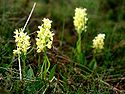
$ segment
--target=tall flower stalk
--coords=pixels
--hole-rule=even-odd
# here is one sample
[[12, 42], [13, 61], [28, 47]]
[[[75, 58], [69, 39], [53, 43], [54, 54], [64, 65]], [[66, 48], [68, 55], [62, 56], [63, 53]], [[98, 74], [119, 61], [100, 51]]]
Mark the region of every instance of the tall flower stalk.
[[93, 44], [92, 48], [94, 49], [93, 58], [89, 65], [89, 66], [91, 69], [95, 69], [97, 65], [96, 58], [95, 59], [96, 53], [102, 52], [101, 51], [103, 48], [104, 50], [104, 44], [105, 34], [98, 34], [93, 40]]
[[83, 31], [86, 32], [87, 24], [86, 26], [88, 18], [87, 17], [87, 12], [86, 14], [87, 9], [85, 8], [81, 9], [83, 8], [76, 8], [75, 11], [75, 16], [73, 17], [74, 21], [75, 30], [77, 31], [78, 35], [78, 42], [77, 40], [76, 48], [77, 58], [80, 63], [81, 59], [81, 35]]
[[[12, 51], [14, 52], [13, 53], [15, 57], [17, 54], [19, 64], [20, 78], [21, 81], [22, 79], [21, 67], [21, 63], [20, 58], [22, 53], [23, 53], [25, 57], [27, 52], [27, 51], [30, 47], [30, 37], [26, 34], [28, 33], [24, 33], [24, 31], [28, 23], [35, 8], [36, 4], [35, 2], [34, 4], [31, 11], [25, 24], [24, 27], [18, 30], [16, 29], [15, 33], [14, 31], [15, 36], [14, 36], [16, 44], [17, 49]], [[25, 60], [24, 58], [23, 65], [24, 69], [23, 72], [25, 75]]]
[[[51, 29], [51, 25], [52, 21], [47, 18], [45, 18], [41, 21], [43, 21], [43, 24], [40, 26], [38, 26], [39, 30], [38, 32], [37, 30], [36, 46], [37, 44], [37, 53], [44, 52], [44, 60], [41, 70], [41, 74], [44, 73], [44, 79], [46, 77], [46, 73], [47, 73], [50, 67], [50, 62], [46, 53], [47, 48], [50, 49], [51, 49], [52, 45], [53, 39], [54, 34], [53, 31], [49, 30]], [[38, 62], [38, 66], [40, 67], [40, 63], [39, 65], [40, 62]]]
[[14, 50], [13, 49], [13, 53], [16, 57], [17, 54], [18, 58], [19, 66], [20, 76], [20, 80], [22, 80], [21, 66], [20, 59], [21, 54], [22, 52], [25, 56], [27, 52], [27, 51], [30, 47], [30, 40], [29, 42], [30, 38], [27, 34], [28, 33], [24, 33], [22, 28], [18, 30], [17, 30], [14, 32], [15, 36], [14, 36], [16, 44], [16, 48], [18, 49]]

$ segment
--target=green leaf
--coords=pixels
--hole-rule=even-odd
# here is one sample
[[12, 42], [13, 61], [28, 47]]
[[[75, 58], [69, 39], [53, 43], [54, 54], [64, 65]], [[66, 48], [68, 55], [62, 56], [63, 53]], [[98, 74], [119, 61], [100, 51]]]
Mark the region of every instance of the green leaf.
[[95, 59], [93, 59], [89, 64], [89, 68], [93, 70], [96, 69], [97, 65], [97, 63]]
[[55, 73], [56, 65], [54, 65], [50, 72], [49, 79], [50, 81], [52, 79]]
[[32, 68], [30, 67], [31, 68], [27, 71], [27, 75], [26, 78], [28, 79], [32, 79], [34, 77], [34, 73]]

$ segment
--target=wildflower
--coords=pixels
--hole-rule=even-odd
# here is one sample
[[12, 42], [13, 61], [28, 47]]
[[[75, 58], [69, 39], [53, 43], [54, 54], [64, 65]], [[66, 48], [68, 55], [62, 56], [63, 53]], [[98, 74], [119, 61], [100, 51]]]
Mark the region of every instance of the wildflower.
[[86, 26], [88, 18], [87, 17], [87, 12], [86, 14], [87, 9], [85, 7], [84, 9], [80, 8], [76, 8], [75, 11], [75, 16], [73, 17], [74, 21], [74, 25], [77, 32], [80, 33], [83, 31], [86, 31], [87, 26]]
[[46, 28], [50, 29], [51, 27], [51, 25], [52, 21], [48, 19], [44, 18], [42, 21], [44, 22], [43, 25], [44, 28]]
[[51, 26], [52, 21], [46, 18], [45, 18], [41, 21], [43, 21], [43, 24], [40, 26], [37, 27], [41, 30], [37, 31], [38, 34], [36, 39], [37, 51], [39, 53], [43, 50], [45, 49], [43, 48], [47, 48], [46, 47], [50, 49], [51, 49], [52, 45], [51, 47], [53, 40], [53, 36], [54, 34], [51, 30], [50, 32]]
[[105, 34], [98, 34], [93, 40], [93, 48], [99, 51], [104, 48], [104, 44]]
[[15, 37], [14, 35], [17, 49], [15, 50], [13, 50], [13, 54], [15, 55], [19, 55], [23, 52], [25, 56], [27, 52], [27, 51], [30, 47], [30, 41], [29, 43], [30, 37], [26, 34], [28, 33], [24, 33], [22, 28], [18, 30], [16, 29], [15, 33], [14, 31]]

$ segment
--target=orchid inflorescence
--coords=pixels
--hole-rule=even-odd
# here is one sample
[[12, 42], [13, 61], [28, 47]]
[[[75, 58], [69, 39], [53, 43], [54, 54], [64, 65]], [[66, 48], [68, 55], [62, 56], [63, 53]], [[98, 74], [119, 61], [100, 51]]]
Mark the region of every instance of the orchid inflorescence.
[[28, 33], [24, 33], [22, 28], [18, 30], [16, 29], [14, 33], [16, 35], [14, 36], [15, 40], [17, 49], [15, 50], [13, 50], [13, 54], [16, 55], [21, 55], [19, 54], [24, 53], [25, 56], [27, 52], [27, 51], [30, 47], [30, 37], [26, 34]]
[[74, 21], [74, 25], [77, 32], [78, 33], [82, 33], [82, 31], [86, 31], [87, 25], [86, 26], [88, 18], [87, 17], [87, 11], [86, 13], [87, 9], [85, 8], [81, 9], [83, 8], [76, 8], [75, 11], [75, 16], [73, 17]]
[[41, 30], [37, 31], [38, 34], [36, 39], [37, 51], [39, 53], [45, 49], [46, 47], [50, 49], [51, 49], [53, 40], [53, 37], [54, 33], [49, 29], [51, 29], [51, 25], [52, 21], [47, 18], [45, 18], [41, 21], [43, 21], [43, 24], [40, 26], [37, 27]]
[[93, 40], [93, 47], [96, 51], [100, 51], [104, 48], [104, 44], [105, 34], [98, 34]]

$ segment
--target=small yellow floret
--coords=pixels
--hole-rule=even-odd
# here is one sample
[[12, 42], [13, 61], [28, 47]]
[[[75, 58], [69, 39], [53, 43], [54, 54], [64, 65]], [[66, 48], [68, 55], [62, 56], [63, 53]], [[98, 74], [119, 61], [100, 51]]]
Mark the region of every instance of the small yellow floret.
[[44, 28], [46, 28], [50, 29], [51, 27], [51, 25], [52, 21], [46, 18], [45, 17], [42, 21], [44, 22], [43, 25]]
[[86, 14], [87, 9], [85, 7], [84, 9], [80, 8], [76, 8], [75, 11], [75, 16], [73, 17], [74, 21], [74, 25], [77, 32], [78, 33], [82, 33], [82, 31], [86, 31], [87, 26], [86, 26], [88, 18], [87, 17], [87, 12]]

